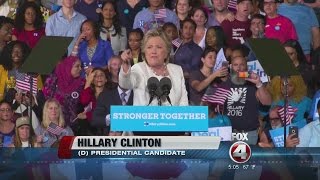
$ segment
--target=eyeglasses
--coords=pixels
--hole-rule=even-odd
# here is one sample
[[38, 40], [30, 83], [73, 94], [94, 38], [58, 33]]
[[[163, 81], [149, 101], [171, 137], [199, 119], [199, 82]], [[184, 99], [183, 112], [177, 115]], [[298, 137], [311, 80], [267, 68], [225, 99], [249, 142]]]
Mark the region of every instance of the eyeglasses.
[[12, 111], [11, 108], [2, 108], [4, 109], [0, 109], [0, 112], [8, 112]]

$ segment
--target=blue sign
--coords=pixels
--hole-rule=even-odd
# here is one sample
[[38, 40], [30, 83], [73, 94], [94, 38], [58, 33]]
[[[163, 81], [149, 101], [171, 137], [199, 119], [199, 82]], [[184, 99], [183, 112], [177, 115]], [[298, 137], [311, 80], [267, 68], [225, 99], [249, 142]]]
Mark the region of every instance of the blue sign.
[[[282, 127], [280, 128], [274, 129], [269, 131], [270, 133], [270, 135], [275, 147], [284, 147], [284, 135], [283, 137], [284, 131], [284, 127]], [[303, 127], [307, 124], [305, 119], [302, 120], [297, 122], [289, 125], [287, 126], [286, 127], [286, 136], [288, 136], [289, 131], [289, 127], [292, 126], [297, 126], [298, 128], [299, 129]]]
[[162, 131], [175, 132], [179, 131], [183, 132], [190, 131], [208, 131], [208, 106], [111, 106], [111, 111], [110, 115], [111, 123], [111, 131]]

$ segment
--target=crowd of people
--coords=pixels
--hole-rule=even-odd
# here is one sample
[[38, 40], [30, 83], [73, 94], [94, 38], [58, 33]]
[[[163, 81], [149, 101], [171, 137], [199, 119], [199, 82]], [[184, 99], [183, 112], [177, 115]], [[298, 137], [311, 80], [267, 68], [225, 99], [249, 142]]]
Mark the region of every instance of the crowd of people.
[[[288, 125], [305, 121], [306, 125], [299, 130], [299, 137], [289, 135], [286, 140], [286, 147], [305, 146], [320, 146], [319, 115], [320, 55], [319, 9], [320, 5], [319, 0], [312, 3], [301, 0], [285, 0], [281, 2], [277, 0], [212, 0], [207, 2], [196, 0], [80, 0], [64, 0], [60, 1], [46, 0], [21, 0], [17, 5], [6, 0], [0, 5], [0, 108], [0, 138], [2, 147], [57, 147], [62, 137], [69, 135], [134, 135], [140, 133], [111, 131], [109, 117], [111, 105], [158, 105], [158, 99], [151, 100], [147, 87], [148, 78], [154, 77], [159, 80], [167, 76], [172, 82], [169, 98], [161, 98], [162, 105], [187, 106], [209, 106], [209, 127], [231, 126], [233, 132], [243, 132], [248, 133], [249, 144], [270, 147], [274, 145], [269, 131]], [[248, 42], [249, 38], [259, 38], [276, 39], [281, 43], [292, 63], [300, 74], [284, 78], [279, 76], [269, 77], [269, 82], [263, 82], [259, 73], [248, 72], [248, 62], [260, 60]], [[32, 50], [43, 36], [52, 36], [73, 37], [73, 41], [65, 51], [52, 73], [48, 76], [41, 75], [31, 76], [19, 71]], [[37, 86], [37, 93], [26, 91], [19, 88], [18, 81], [33, 78]], [[288, 117], [284, 118], [282, 110], [288, 109]], [[222, 56], [226, 62], [217, 67]], [[242, 77], [238, 74], [247, 72], [248, 76]], [[189, 131], [175, 135], [190, 135]], [[160, 135], [172, 135], [172, 133], [163, 133]], [[268, 51], [268, 47], [259, 47]]]

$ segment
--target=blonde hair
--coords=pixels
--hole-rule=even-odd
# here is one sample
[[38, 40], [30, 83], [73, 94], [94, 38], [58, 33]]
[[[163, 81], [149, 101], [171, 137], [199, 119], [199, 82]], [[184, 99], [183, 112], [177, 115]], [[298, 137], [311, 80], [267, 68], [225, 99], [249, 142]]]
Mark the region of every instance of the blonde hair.
[[55, 99], [51, 98], [52, 99], [49, 99], [45, 102], [43, 112], [42, 126], [43, 128], [47, 128], [51, 122], [49, 118], [48, 110], [49, 104], [54, 103], [58, 106], [59, 115], [58, 124], [61, 127], [65, 127], [65, 121], [63, 115], [61, 106], [59, 102]]
[[[307, 92], [307, 88], [301, 75], [294, 75], [296, 76], [291, 76], [287, 79], [293, 84], [294, 88], [294, 91], [291, 97], [292, 100], [298, 103], [299, 102], [306, 96]], [[270, 91], [273, 99], [273, 101], [275, 101], [284, 100], [284, 96], [282, 93], [281, 88], [282, 78], [279, 76], [275, 76], [271, 81], [269, 88], [269, 93]]]
[[170, 55], [172, 47], [172, 45], [169, 39], [164, 31], [160, 28], [156, 29], [150, 30], [144, 35], [144, 37], [142, 41], [141, 51], [142, 59], [147, 62], [145, 58], [145, 49], [146, 44], [150, 39], [151, 38], [156, 37], [160, 37], [164, 42], [166, 46], [167, 54], [167, 58], [165, 59], [165, 63], [169, 63]]

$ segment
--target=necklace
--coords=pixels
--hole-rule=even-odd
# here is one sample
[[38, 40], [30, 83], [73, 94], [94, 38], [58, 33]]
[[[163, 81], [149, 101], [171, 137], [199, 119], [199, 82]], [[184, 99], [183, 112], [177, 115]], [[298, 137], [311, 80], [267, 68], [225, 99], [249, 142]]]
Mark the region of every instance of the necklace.
[[153, 68], [150, 66], [149, 66], [155, 75], [160, 76], [168, 76], [168, 73], [166, 64], [164, 64], [162, 70], [161, 68], [161, 72], [159, 74], [158, 72], [153, 69], [155, 68]]

